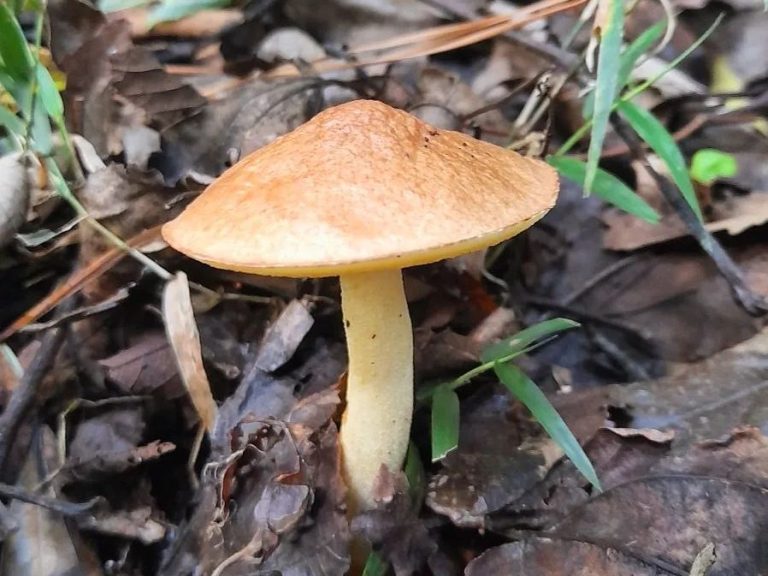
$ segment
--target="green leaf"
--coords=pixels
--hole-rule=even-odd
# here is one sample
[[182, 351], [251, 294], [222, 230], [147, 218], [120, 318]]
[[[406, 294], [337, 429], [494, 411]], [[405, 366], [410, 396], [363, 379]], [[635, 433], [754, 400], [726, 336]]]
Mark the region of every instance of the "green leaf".
[[[654, 224], [659, 223], [660, 217], [656, 210], [618, 178], [598, 167], [593, 186], [593, 193], [604, 201], [641, 219]], [[585, 163], [575, 158], [564, 156], [550, 156], [547, 160], [549, 164], [556, 168], [563, 177], [583, 187], [585, 179], [587, 167]]]
[[408, 450], [404, 467], [404, 472], [408, 481], [409, 487], [409, 494], [411, 501], [414, 510], [419, 511], [422, 505], [426, 491], [426, 477], [423, 464], [419, 452], [418, 448], [411, 440]]
[[5, 2], [0, 2], [0, 59], [3, 63], [3, 67], [6, 73], [18, 82], [29, 80], [32, 71], [33, 61], [26, 40], [15, 16], [10, 7]]
[[25, 132], [24, 125], [20, 118], [13, 113], [8, 109], [0, 105], [0, 126], [4, 127], [9, 132], [17, 136], [22, 136]]
[[99, 8], [102, 12], [107, 13], [143, 6], [150, 4], [153, 0], [100, 0], [98, 4]]
[[38, 62], [36, 66], [36, 75], [38, 92], [38, 96], [42, 102], [45, 109], [50, 116], [58, 121], [62, 120], [64, 115], [64, 108], [62, 98], [50, 73], [43, 65]]
[[44, 106], [40, 98], [36, 98], [34, 102], [34, 109], [30, 131], [34, 149], [40, 154], [44, 156], [51, 154], [53, 147], [53, 139], [50, 121]]
[[520, 331], [514, 335], [489, 346], [484, 349], [481, 354], [481, 361], [484, 363], [493, 362], [511, 355], [522, 351], [535, 342], [563, 331], [578, 327], [581, 325], [573, 320], [562, 318], [555, 318], [538, 323]]
[[662, 160], [666, 165], [674, 182], [689, 205], [701, 221], [702, 215], [685, 160], [673, 137], [653, 114], [630, 101], [621, 101], [617, 107], [620, 114], [625, 118], [640, 137]]
[[600, 482], [592, 465], [579, 443], [565, 423], [544, 394], [534, 382], [517, 367], [509, 363], [498, 363], [495, 367], [495, 371], [502, 384], [521, 402], [528, 408], [534, 417], [551, 437], [560, 447], [581, 473], [596, 489], [601, 490]]
[[388, 563], [384, 561], [382, 557], [377, 552], [371, 552], [368, 556], [363, 572], [362, 576], [386, 576], [389, 571]]
[[597, 66], [593, 121], [588, 152], [587, 169], [584, 185], [584, 192], [587, 196], [591, 191], [598, 167], [598, 163], [608, 126], [608, 122], [618, 89], [619, 71], [619, 56], [622, 41], [624, 18], [624, 0], [604, 0], [609, 3], [608, 10], [608, 19], [602, 34]]
[[731, 154], [715, 149], [708, 148], [696, 151], [692, 158], [690, 172], [692, 178], [698, 182], [706, 185], [710, 185], [716, 180], [722, 178], [727, 178], [735, 176], [738, 170], [738, 164], [736, 158]]
[[147, 22], [151, 27], [161, 22], [177, 20], [203, 10], [208, 9], [226, 6], [230, 4], [231, 0], [164, 0], [161, 4], [151, 10], [148, 17]]
[[432, 396], [431, 430], [432, 462], [440, 460], [458, 447], [460, 419], [460, 411], [459, 398], [455, 391], [445, 386], [440, 386]]

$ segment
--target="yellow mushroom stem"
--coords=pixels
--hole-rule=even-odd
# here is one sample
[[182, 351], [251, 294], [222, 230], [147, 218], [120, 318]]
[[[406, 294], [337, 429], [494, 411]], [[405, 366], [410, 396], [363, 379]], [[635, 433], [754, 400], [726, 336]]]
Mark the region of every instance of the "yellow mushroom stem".
[[400, 269], [386, 270], [342, 275], [340, 279], [342, 291], [342, 305], [349, 357], [346, 399], [347, 406], [343, 417], [340, 435], [344, 474], [349, 490], [348, 502], [352, 514], [375, 507], [373, 492], [382, 463], [391, 471], [400, 470], [408, 447], [413, 407], [413, 335]]

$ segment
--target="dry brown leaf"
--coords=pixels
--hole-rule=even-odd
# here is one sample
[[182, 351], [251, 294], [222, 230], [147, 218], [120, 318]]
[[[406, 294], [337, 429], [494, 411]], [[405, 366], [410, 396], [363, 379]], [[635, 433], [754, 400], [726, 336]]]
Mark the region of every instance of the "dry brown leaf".
[[[0, 333], [0, 342], [5, 341], [19, 330], [35, 321], [54, 308], [66, 298], [82, 290], [87, 283], [97, 279], [125, 257], [127, 253], [118, 248], [114, 247], [99, 255], [76, 270], [60, 285], [41, 301], [26, 312]], [[160, 225], [140, 233], [126, 241], [127, 245], [136, 248], [141, 249], [156, 243], [160, 240]]]
[[[77, 554], [64, 520], [59, 514], [35, 504], [13, 501], [9, 508], [18, 527], [3, 543], [3, 553], [0, 562], [0, 573], [4, 576], [64, 576], [81, 572]], [[39, 455], [35, 449], [29, 455], [21, 470], [19, 484], [30, 492], [37, 491], [46, 474], [39, 467]], [[54, 491], [49, 485], [40, 495], [55, 497]], [[47, 428], [44, 434], [47, 439], [53, 442], [53, 435]]]
[[[661, 223], [654, 225], [627, 214], [612, 210], [607, 213], [603, 219], [608, 227], [604, 234], [603, 243], [606, 248], [613, 250], [630, 251], [664, 242], [689, 235], [687, 228], [679, 218], [673, 214], [666, 214]], [[715, 205], [717, 220], [705, 223], [705, 228], [711, 232], [726, 232], [733, 237], [750, 228], [768, 223], [768, 194], [754, 191], [749, 195], [733, 197]]]
[[99, 360], [98, 364], [104, 369], [111, 384], [124, 395], [150, 395], [166, 399], [174, 399], [182, 397], [186, 392], [179, 375], [174, 354], [165, 335], [158, 331], [148, 331], [128, 347], [109, 357]]
[[[490, 516], [522, 497], [541, 483], [562, 456], [562, 452], [555, 442], [548, 437], [525, 409], [502, 389], [497, 389], [468, 398], [462, 404], [459, 448], [443, 459], [441, 468], [430, 479], [426, 502], [427, 506], [437, 513], [448, 517], [455, 524], [463, 527], [486, 528]], [[606, 396], [598, 391], [577, 397], [570, 395], [558, 396], [553, 399], [556, 407], [577, 437], [584, 443], [605, 422]]]
[[[350, 48], [348, 55], [354, 59], [351, 63], [345, 60], [323, 59], [310, 63], [316, 72], [324, 72], [378, 64], [392, 63], [401, 60], [431, 55], [463, 47], [483, 41], [551, 15], [583, 5], [586, 0], [542, 0], [520, 9], [515, 16], [493, 16], [472, 21], [445, 25], [399, 36], [383, 41]], [[296, 75], [296, 68], [292, 65], [284, 65], [270, 71], [269, 76]]]
[[51, 0], [47, 5], [51, 29], [52, 51], [57, 64], [67, 74], [67, 89], [64, 95], [68, 121], [71, 129], [85, 137], [103, 157], [123, 152], [125, 134], [139, 127], [149, 125], [158, 129], [173, 125], [205, 104], [205, 100], [194, 89], [179, 78], [166, 73], [150, 50], [132, 43], [129, 24], [123, 20], [109, 22], [102, 13], [86, 3], [75, 0]]
[[255, 365], [266, 372], [273, 372], [285, 364], [292, 358], [298, 347], [314, 324], [314, 319], [303, 302], [299, 300], [292, 300], [276, 320], [268, 328], [261, 342], [255, 361]]
[[768, 567], [768, 561], [759, 551], [765, 547], [766, 537], [762, 527], [768, 506], [768, 441], [757, 428], [741, 428], [723, 440], [693, 445], [684, 443], [676, 448], [663, 438], [661, 444], [651, 435], [638, 432], [617, 434], [609, 430], [601, 430], [586, 449], [603, 481], [604, 493], [591, 495], [571, 465], [562, 464], [540, 485], [495, 522], [496, 529], [519, 538], [523, 530], [540, 529], [516, 551], [516, 559], [531, 568], [540, 562], [539, 545], [546, 538], [549, 562], [533, 572], [544, 576], [577, 573], [572, 555], [580, 556], [573, 546], [590, 551], [581, 561], [593, 566], [593, 574], [623, 574], [629, 558], [651, 568], [650, 574], [687, 574], [704, 548], [713, 542], [718, 553], [709, 575], [762, 574]]
[[507, 544], [490, 549], [471, 562], [466, 569], [465, 576], [479, 576], [509, 574], [529, 574], [539, 576], [667, 576], [667, 572], [660, 571], [629, 555], [624, 554], [618, 550], [608, 549], [582, 542], [566, 542], [553, 540], [546, 538], [534, 538], [523, 541]]
[[217, 415], [217, 407], [212, 395], [207, 375], [204, 369], [199, 335], [194, 317], [187, 278], [183, 272], [179, 272], [173, 279], [166, 283], [163, 295], [163, 316], [165, 321], [166, 333], [173, 349], [179, 370], [191, 400], [205, 429], [211, 432]]

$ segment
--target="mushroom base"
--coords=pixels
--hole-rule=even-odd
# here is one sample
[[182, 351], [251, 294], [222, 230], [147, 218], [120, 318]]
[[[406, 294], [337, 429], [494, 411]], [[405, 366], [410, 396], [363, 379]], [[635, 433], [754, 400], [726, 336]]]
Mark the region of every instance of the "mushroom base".
[[347, 381], [346, 406], [340, 433], [344, 474], [349, 490], [348, 502], [352, 514], [375, 506], [374, 489], [382, 464], [392, 471], [401, 469], [408, 447], [413, 407], [413, 340], [412, 329], [400, 269], [342, 275], [340, 279], [342, 291], [342, 304], [349, 356], [349, 368]]

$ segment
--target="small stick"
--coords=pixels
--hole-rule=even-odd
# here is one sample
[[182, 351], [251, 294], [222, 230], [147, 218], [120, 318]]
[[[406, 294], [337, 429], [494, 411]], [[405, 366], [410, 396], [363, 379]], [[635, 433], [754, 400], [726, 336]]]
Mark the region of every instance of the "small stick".
[[[42, 345], [29, 366], [25, 371], [19, 386], [14, 390], [8, 403], [0, 418], [0, 468], [4, 480], [8, 475], [7, 460], [16, 436], [24, 418], [35, 403], [40, 383], [54, 363], [58, 351], [64, 341], [65, 329], [60, 326], [49, 330], [42, 339]], [[73, 305], [73, 301], [69, 301], [62, 306], [62, 312], [67, 313]]]

